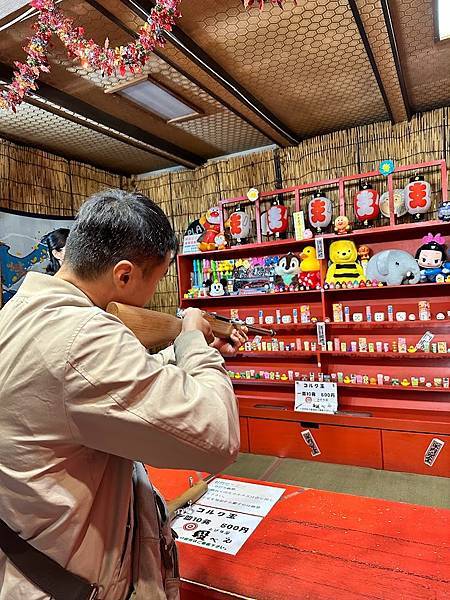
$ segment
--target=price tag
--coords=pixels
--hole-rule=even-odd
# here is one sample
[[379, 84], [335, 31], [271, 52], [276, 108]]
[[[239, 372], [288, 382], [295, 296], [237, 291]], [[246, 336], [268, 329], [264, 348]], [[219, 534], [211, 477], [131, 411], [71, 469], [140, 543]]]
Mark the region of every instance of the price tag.
[[316, 253], [317, 259], [321, 260], [325, 259], [324, 241], [322, 237], [316, 237], [315, 239], [315, 243]]
[[191, 235], [188, 235], [184, 236], [183, 243], [183, 254], [189, 254], [196, 253], [199, 251], [198, 246], [198, 240], [200, 236], [199, 234], [195, 234]]
[[318, 322], [316, 326], [317, 328], [317, 339], [319, 347], [324, 351], [326, 351], [327, 340], [326, 335], [326, 327], [324, 322]]
[[293, 215], [295, 238], [297, 240], [304, 240], [305, 223], [304, 214], [303, 210], [298, 212], [294, 212]]
[[334, 414], [338, 408], [337, 384], [329, 382], [317, 382], [295, 381], [295, 403], [294, 410], [300, 412], [308, 412]]

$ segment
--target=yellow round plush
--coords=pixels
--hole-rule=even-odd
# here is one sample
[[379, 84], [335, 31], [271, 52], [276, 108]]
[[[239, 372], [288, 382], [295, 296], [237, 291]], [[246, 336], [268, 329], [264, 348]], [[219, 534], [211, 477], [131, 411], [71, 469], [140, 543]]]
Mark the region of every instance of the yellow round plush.
[[330, 246], [330, 259], [331, 263], [328, 269], [325, 281], [328, 283], [347, 283], [356, 281], [360, 282], [366, 280], [363, 269], [358, 260], [357, 248], [353, 241], [347, 240], [336, 240]]

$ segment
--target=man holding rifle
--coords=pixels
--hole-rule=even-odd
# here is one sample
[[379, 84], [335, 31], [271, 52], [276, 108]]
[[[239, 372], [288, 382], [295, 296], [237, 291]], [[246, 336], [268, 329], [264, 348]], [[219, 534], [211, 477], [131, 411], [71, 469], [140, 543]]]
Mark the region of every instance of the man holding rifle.
[[239, 423], [237, 405], [221, 354], [232, 354], [246, 339], [245, 333], [234, 331], [229, 341], [214, 339], [210, 326], [198, 309], [188, 309], [173, 347], [151, 356], [127, 327], [104, 310], [110, 301], [141, 307], [146, 306], [174, 258], [178, 242], [166, 215], [150, 200], [140, 194], [111, 190], [93, 196], [83, 205], [67, 242], [64, 266], [54, 278], [36, 273], [28, 274], [17, 295], [0, 311], [0, 600], [88, 600], [124, 600], [132, 595], [137, 600], [170, 600], [178, 598], [177, 559], [164, 504], [151, 486], [140, 462], [163, 468], [192, 469], [217, 473], [235, 460], [239, 447]]

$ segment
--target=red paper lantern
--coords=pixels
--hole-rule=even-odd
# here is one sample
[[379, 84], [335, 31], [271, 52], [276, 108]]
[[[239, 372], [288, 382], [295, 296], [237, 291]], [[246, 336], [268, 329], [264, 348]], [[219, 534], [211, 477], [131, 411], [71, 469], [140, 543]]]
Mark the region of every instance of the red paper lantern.
[[288, 216], [288, 208], [285, 206], [278, 203], [278, 201], [274, 201], [272, 205], [268, 210], [261, 214], [261, 227], [263, 235], [274, 235], [278, 237], [279, 235], [287, 230], [289, 221]]
[[249, 215], [244, 211], [240, 208], [239, 208], [230, 215], [228, 223], [230, 228], [230, 233], [233, 239], [237, 240], [238, 243], [241, 243], [241, 240], [248, 238], [250, 233], [251, 227], [251, 221]]
[[325, 196], [319, 191], [314, 194], [313, 198], [308, 205], [308, 216], [311, 227], [315, 229], [319, 233], [330, 225], [332, 217], [332, 203], [330, 199]]
[[354, 200], [354, 211], [357, 219], [361, 222], [367, 223], [377, 218], [380, 214], [379, 197], [379, 192], [371, 187], [368, 183], [363, 183], [360, 190], [356, 194]]
[[406, 207], [409, 214], [413, 215], [419, 220], [423, 214], [429, 211], [431, 204], [431, 184], [424, 180], [423, 176], [416, 175], [416, 176], [412, 178], [405, 188], [404, 194]]

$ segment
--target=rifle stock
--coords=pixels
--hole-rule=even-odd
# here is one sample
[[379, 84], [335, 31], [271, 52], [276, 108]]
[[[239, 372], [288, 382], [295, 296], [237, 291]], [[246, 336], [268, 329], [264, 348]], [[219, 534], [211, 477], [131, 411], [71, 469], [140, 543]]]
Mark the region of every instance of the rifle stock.
[[[169, 344], [180, 334], [182, 327], [182, 320], [171, 315], [147, 309], [135, 307], [115, 302], [107, 304], [107, 312], [119, 318], [136, 336], [143, 345], [148, 348], [165, 346]], [[209, 314], [204, 314], [204, 318], [210, 322], [214, 336], [221, 338], [228, 338], [234, 329], [240, 327], [224, 321], [217, 320]]]

